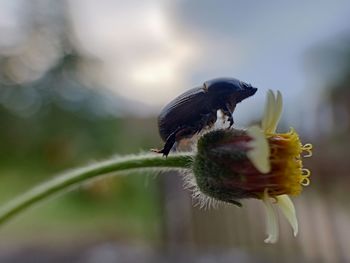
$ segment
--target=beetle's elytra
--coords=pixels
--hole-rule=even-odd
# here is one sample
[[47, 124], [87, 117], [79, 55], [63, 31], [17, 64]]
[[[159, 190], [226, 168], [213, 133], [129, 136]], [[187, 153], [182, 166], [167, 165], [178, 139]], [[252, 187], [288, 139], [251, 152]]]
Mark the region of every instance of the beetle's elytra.
[[204, 82], [202, 86], [190, 89], [177, 97], [165, 106], [158, 117], [158, 126], [160, 135], [165, 144], [162, 150], [151, 150], [155, 152], [160, 153], [167, 157], [175, 142], [185, 138], [191, 137], [206, 127], [211, 127], [216, 122], [217, 116], [217, 111], [221, 110], [224, 115], [227, 116], [231, 127], [234, 123], [232, 115], [237, 103], [255, 94], [257, 89], [246, 83], [233, 78], [218, 78]]

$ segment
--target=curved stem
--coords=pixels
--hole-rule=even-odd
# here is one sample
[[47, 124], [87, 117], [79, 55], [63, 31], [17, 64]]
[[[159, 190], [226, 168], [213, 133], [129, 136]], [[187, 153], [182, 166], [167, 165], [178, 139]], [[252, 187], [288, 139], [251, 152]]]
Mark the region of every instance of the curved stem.
[[192, 164], [192, 159], [193, 155], [190, 153], [183, 153], [181, 154], [173, 154], [165, 158], [159, 155], [149, 154], [145, 154], [112, 159], [100, 162], [59, 175], [48, 181], [37, 186], [13, 200], [1, 208], [0, 213], [0, 224], [1, 224], [30, 207], [56, 194], [82, 184], [89, 180], [98, 178], [108, 173], [121, 172], [135, 169], [139, 170], [152, 168], [158, 171], [173, 169], [189, 169]]

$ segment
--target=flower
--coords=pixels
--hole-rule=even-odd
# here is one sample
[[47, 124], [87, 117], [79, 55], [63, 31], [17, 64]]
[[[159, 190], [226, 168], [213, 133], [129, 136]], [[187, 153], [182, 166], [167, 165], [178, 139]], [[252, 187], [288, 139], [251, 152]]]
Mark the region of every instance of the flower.
[[[303, 168], [302, 157], [308, 157], [312, 155], [312, 144], [302, 145], [296, 131], [292, 127], [289, 133], [275, 133], [282, 111], [282, 96], [280, 92], [275, 96], [273, 92], [269, 91], [267, 97], [267, 101], [261, 126], [252, 126], [246, 130], [226, 129], [215, 130], [203, 135], [199, 140], [197, 147], [198, 151], [193, 162], [194, 179], [188, 181], [188, 185], [194, 187], [194, 196], [198, 199], [201, 206], [214, 205], [221, 201], [235, 204], [241, 206], [239, 199], [250, 198], [255, 198], [263, 201], [267, 217], [267, 232], [268, 236], [265, 240], [266, 243], [275, 243], [278, 238], [278, 219], [274, 209], [274, 204], [278, 207], [291, 225], [295, 236], [298, 232], [298, 223], [294, 206], [289, 196], [296, 196], [300, 194], [303, 187], [309, 184], [310, 171]], [[304, 151], [307, 155], [301, 156]]]

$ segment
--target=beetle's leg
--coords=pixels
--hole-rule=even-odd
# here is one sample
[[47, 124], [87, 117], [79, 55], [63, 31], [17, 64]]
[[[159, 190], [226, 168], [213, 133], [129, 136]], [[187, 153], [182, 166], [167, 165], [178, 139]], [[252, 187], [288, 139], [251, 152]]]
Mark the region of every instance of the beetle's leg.
[[151, 151], [158, 153], [163, 153], [163, 156], [168, 156], [169, 153], [176, 141], [178, 141], [186, 137], [192, 136], [193, 135], [201, 130], [201, 127], [197, 126], [199, 127], [182, 127], [177, 129], [167, 137], [164, 147], [160, 150], [155, 149], [151, 149]]
[[202, 117], [200, 121], [197, 126], [184, 127], [180, 127], [178, 128], [168, 136], [164, 145], [163, 149], [160, 150], [156, 149], [151, 149], [151, 151], [158, 153], [163, 153], [163, 156], [167, 156], [175, 143], [175, 142], [180, 140], [186, 137], [188, 137], [200, 132], [205, 126], [212, 126], [216, 121], [217, 117], [216, 113], [217, 112], [213, 113], [214, 112], [202, 115]]
[[[234, 122], [232, 114], [228, 111], [222, 109], [222, 112], [224, 115], [225, 116], [229, 119], [226, 119], [229, 121], [229, 125], [228, 129], [229, 128], [233, 125]], [[223, 122], [225, 123], [226, 121], [224, 118]]]
[[176, 141], [176, 134], [183, 129], [180, 127], [178, 128], [168, 136], [164, 145], [163, 149], [160, 150], [156, 149], [151, 149], [151, 151], [158, 153], [163, 153], [163, 156], [167, 156], [172, 148]]
[[208, 126], [210, 127], [214, 125], [217, 119], [217, 115], [216, 111], [211, 112], [206, 114], [203, 114], [198, 126], [196, 132], [200, 132], [204, 127]]
[[201, 130], [200, 127], [194, 128], [196, 127], [187, 127], [182, 129], [176, 133], [176, 141], [178, 141], [182, 139], [193, 135]]
[[229, 128], [233, 125], [234, 122], [233, 117], [232, 115], [235, 109], [236, 105], [232, 106], [231, 104], [226, 104], [224, 108], [221, 109], [224, 115], [228, 117], [229, 125], [228, 129]]
[[212, 111], [212, 112], [206, 114], [202, 114], [201, 117], [200, 121], [198, 122], [196, 126], [193, 126], [185, 127], [177, 132], [176, 135], [176, 141], [178, 141], [182, 139], [183, 138], [190, 137], [197, 133], [199, 133], [202, 129], [206, 127], [210, 127], [214, 125], [217, 119], [217, 113], [216, 111]]

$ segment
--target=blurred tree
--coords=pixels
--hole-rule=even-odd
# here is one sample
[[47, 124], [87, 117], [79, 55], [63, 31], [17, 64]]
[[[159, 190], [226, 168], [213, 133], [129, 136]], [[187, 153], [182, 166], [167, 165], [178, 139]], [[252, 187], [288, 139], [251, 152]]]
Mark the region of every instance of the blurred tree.
[[[101, 65], [100, 61], [85, 54], [71, 40], [71, 31], [68, 26], [64, 2], [50, 1], [30, 1], [23, 17], [24, 32], [13, 32], [21, 35], [21, 42], [11, 49], [0, 49], [0, 199], [7, 199], [19, 191], [26, 189], [35, 181], [42, 181], [43, 177], [52, 176], [53, 172], [64, 170], [92, 160], [104, 158], [116, 153], [121, 154], [129, 153], [153, 147], [158, 143], [155, 118], [141, 119], [130, 117], [127, 106], [132, 107], [132, 103], [122, 99], [104, 88], [95, 80], [96, 72]], [[157, 228], [158, 205], [155, 201], [156, 188], [152, 181], [145, 187], [146, 176], [130, 176], [130, 178], [120, 177], [101, 182], [67, 195], [51, 207], [44, 208], [33, 218], [21, 223], [31, 225], [25, 230], [35, 232], [36, 226], [43, 232], [57, 231], [60, 225], [64, 225], [95, 228], [97, 220], [110, 233], [111, 225], [116, 225], [115, 229], [127, 235], [155, 235]]]
[[[326, 123], [333, 126], [326, 129], [331, 133], [330, 136], [343, 136], [348, 137], [350, 134], [350, 77], [350, 39], [349, 34], [344, 34], [336, 38], [332, 38], [332, 40], [312, 49], [308, 57], [310, 62], [311, 62], [309, 68], [317, 75], [317, 79], [320, 80], [321, 85], [325, 85], [326, 89], [324, 100], [320, 103], [319, 108], [318, 125], [321, 126], [326, 120]], [[324, 109], [328, 107], [330, 106], [331, 123], [327, 123]]]
[[[76, 69], [82, 58], [75, 54], [67, 54], [50, 70], [41, 78], [33, 82], [21, 84], [2, 81], [0, 88], [0, 97], [1, 105], [0, 112], [2, 127], [0, 131], [1, 141], [1, 162], [12, 160], [16, 162], [25, 160], [29, 163], [37, 162], [62, 169], [87, 158], [86, 154], [97, 157], [111, 153], [116, 147], [116, 141], [112, 139], [118, 136], [119, 127], [117, 116], [121, 112], [117, 110], [118, 99], [104, 91], [104, 92], [84, 86], [77, 78]], [[10, 58], [3, 60], [5, 65]]]

